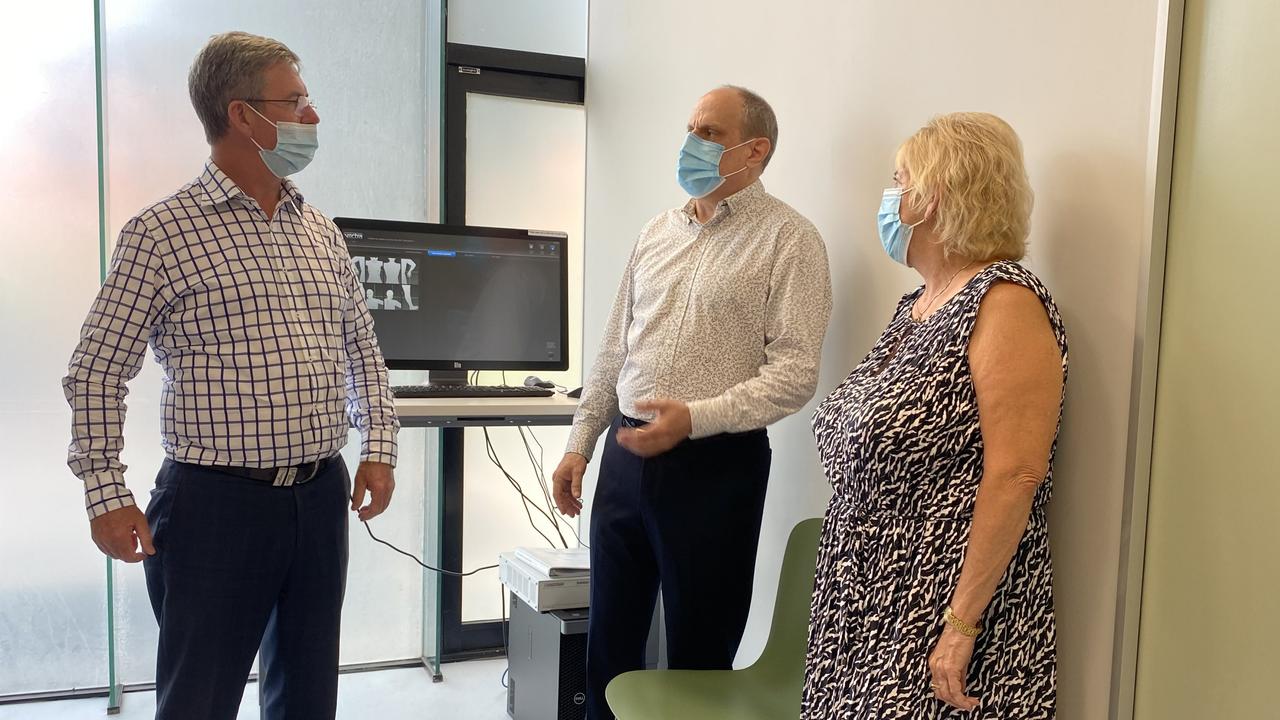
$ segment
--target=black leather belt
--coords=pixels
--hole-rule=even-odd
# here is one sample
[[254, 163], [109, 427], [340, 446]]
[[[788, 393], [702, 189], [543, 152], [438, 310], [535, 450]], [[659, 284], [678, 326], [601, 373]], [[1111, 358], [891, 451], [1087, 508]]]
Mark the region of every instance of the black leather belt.
[[[699, 444], [707, 442], [713, 442], [725, 439], [752, 437], [767, 433], [763, 427], [759, 429], [746, 431], [738, 433], [724, 433], [696, 439], [690, 439], [682, 441], [682, 443], [688, 443]], [[619, 413], [618, 420], [621, 427], [636, 428], [642, 428], [650, 424], [649, 421], [642, 420], [630, 417]]]
[[254, 468], [227, 466], [206, 466], [211, 470], [268, 483], [278, 487], [284, 487], [304, 484], [315, 478], [337, 455], [293, 466], [275, 468]]

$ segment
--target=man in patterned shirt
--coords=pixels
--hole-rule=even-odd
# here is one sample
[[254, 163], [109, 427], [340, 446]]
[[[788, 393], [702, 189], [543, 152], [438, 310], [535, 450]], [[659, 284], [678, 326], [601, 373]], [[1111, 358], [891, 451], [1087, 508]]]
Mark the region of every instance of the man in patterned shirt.
[[678, 182], [692, 198], [684, 207], [660, 214], [641, 231], [624, 274], [591, 378], [585, 386], [564, 459], [554, 474], [555, 498], [560, 511], [574, 517], [581, 508], [581, 481], [598, 436], [608, 429], [590, 523], [591, 609], [588, 635], [587, 718], [594, 720], [613, 718], [603, 694], [613, 676], [640, 668], [656, 597], [661, 588], [670, 667], [678, 669], [730, 669], [747, 621], [771, 453], [764, 427], [798, 410], [813, 396], [831, 305], [830, 281], [824, 243], [810, 221], [765, 191], [759, 180], [777, 144], [777, 122], [765, 100], [741, 87], [723, 87], [705, 95], [693, 110], [678, 165]]
[[[74, 415], [68, 465], [83, 482], [93, 540], [106, 555], [127, 562], [143, 561], [149, 594], [158, 623], [157, 719], [234, 719], [255, 653], [261, 650], [263, 678], [260, 691], [266, 717], [334, 718], [336, 703], [339, 626], [348, 559], [348, 504], [363, 522], [385, 511], [393, 493], [398, 423], [365, 298], [338, 230], [285, 176], [304, 168], [314, 152], [318, 117], [297, 70], [298, 56], [277, 41], [240, 32], [214, 36], [196, 57], [189, 74], [190, 97], [212, 149], [200, 177], [130, 220], [122, 230], [108, 274], [84, 325], [63, 386]], [[149, 343], [164, 371], [162, 441], [166, 456], [144, 516], [125, 484], [121, 453], [126, 383], [139, 372]], [[363, 434], [361, 461], [353, 485], [339, 453], [353, 424]]]

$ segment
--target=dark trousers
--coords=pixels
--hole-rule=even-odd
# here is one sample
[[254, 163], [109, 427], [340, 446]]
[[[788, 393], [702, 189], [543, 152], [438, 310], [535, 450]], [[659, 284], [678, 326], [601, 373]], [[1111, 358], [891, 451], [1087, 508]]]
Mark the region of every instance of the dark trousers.
[[350, 479], [341, 458], [335, 458], [309, 482], [285, 488], [188, 464], [165, 461], [146, 511], [158, 553], [144, 561], [148, 591], [159, 626], [157, 669], [157, 720], [230, 720], [236, 717], [255, 654], [261, 649], [261, 700], [269, 720], [334, 718], [336, 710], [339, 629], [348, 558], [348, 518]]
[[592, 510], [590, 529], [591, 598], [589, 621], [587, 675], [587, 720], [608, 720], [614, 717], [606, 702], [605, 687], [618, 674], [643, 668], [647, 637], [660, 588], [667, 631], [668, 662], [671, 669], [730, 669], [744, 631], [751, 600], [756, 554], [771, 457], [765, 430], [686, 441], [662, 455], [645, 460], [617, 445], [618, 419], [607, 435]]

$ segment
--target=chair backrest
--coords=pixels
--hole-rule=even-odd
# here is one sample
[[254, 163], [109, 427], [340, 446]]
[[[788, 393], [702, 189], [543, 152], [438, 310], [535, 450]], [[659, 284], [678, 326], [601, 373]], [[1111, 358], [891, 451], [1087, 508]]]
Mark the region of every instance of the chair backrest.
[[822, 518], [811, 518], [798, 523], [790, 534], [783, 561], [769, 635], [764, 650], [752, 669], [781, 677], [789, 677], [798, 686], [802, 682], [807, 643], [818, 546], [822, 523]]

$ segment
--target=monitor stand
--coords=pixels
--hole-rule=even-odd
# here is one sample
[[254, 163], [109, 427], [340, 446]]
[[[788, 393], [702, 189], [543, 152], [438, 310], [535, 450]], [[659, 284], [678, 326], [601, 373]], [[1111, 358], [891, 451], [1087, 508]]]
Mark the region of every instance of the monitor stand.
[[468, 385], [467, 371], [463, 370], [432, 370], [428, 372], [428, 383], [434, 385]]

